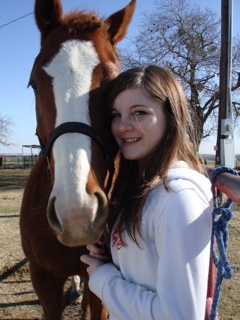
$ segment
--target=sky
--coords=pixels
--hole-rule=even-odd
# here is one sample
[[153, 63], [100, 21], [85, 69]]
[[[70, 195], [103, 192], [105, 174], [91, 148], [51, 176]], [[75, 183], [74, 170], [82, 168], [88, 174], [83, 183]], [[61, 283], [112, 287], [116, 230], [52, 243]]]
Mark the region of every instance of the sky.
[[[35, 135], [36, 125], [34, 95], [31, 88], [27, 88], [29, 77], [34, 60], [38, 53], [40, 48], [40, 35], [35, 23], [33, 14], [34, 0], [0, 0], [0, 114], [10, 118], [14, 124], [11, 128], [13, 133], [9, 140], [15, 144], [9, 147], [4, 147], [0, 144], [0, 154], [11, 153], [11, 154], [22, 153], [29, 153], [30, 149], [22, 149], [22, 145], [28, 145], [39, 144]], [[100, 16], [106, 18], [110, 15], [126, 6], [130, 0], [62, 0], [62, 3], [64, 12], [73, 9], [92, 11], [97, 12]], [[135, 34], [137, 34], [143, 17], [143, 13], [149, 12], [153, 12], [155, 7], [153, 0], [137, 0], [137, 7], [126, 38], [130, 38]], [[233, 35], [240, 34], [240, 24], [238, 15], [240, 11], [240, 0], [233, 0]], [[213, 9], [220, 17], [221, 13], [221, 0], [201, 0], [198, 3], [202, 9], [207, 7]], [[214, 154], [214, 146], [216, 143], [216, 137], [212, 137], [200, 144], [200, 153], [207, 153]], [[235, 153], [240, 154], [240, 136], [235, 136]], [[27, 16], [12, 23], [7, 23], [26, 15]], [[127, 40], [122, 40], [119, 46], [123, 47]]]

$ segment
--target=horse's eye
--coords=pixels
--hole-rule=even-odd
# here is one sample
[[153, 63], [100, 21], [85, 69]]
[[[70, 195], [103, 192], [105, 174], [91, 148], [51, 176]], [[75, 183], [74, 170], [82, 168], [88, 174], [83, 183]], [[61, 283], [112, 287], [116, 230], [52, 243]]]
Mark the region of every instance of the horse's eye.
[[31, 86], [35, 93], [38, 93], [39, 92], [38, 87], [35, 81], [34, 81], [30, 79], [29, 84], [28, 82], [28, 87]]

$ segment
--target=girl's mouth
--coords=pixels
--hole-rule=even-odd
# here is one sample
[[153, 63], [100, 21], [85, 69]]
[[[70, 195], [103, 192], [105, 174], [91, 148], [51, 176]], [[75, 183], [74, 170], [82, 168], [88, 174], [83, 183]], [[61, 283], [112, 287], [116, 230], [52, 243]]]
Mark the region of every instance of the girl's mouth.
[[124, 139], [123, 137], [123, 141], [126, 143], [132, 143], [137, 142], [141, 139], [139, 138], [128, 138]]

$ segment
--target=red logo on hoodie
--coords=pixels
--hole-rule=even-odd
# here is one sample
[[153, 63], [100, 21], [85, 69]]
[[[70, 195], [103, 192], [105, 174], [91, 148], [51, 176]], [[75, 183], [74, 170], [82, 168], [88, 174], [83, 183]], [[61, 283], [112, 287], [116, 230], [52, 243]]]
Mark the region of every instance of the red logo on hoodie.
[[116, 247], [118, 251], [119, 250], [123, 247], [123, 243], [121, 242], [120, 235], [125, 229], [126, 228], [120, 228], [120, 221], [118, 221], [115, 225], [112, 232], [112, 248], [115, 244]]

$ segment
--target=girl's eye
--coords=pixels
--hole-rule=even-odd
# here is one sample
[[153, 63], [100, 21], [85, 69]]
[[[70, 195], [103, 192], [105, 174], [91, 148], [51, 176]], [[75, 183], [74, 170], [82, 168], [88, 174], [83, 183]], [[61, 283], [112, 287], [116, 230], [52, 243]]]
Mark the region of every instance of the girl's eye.
[[111, 116], [111, 120], [117, 119], [117, 118], [121, 117], [120, 113], [112, 113]]
[[137, 116], [146, 115], [147, 113], [147, 112], [139, 110], [135, 110], [137, 111], [134, 111], [134, 115]]

